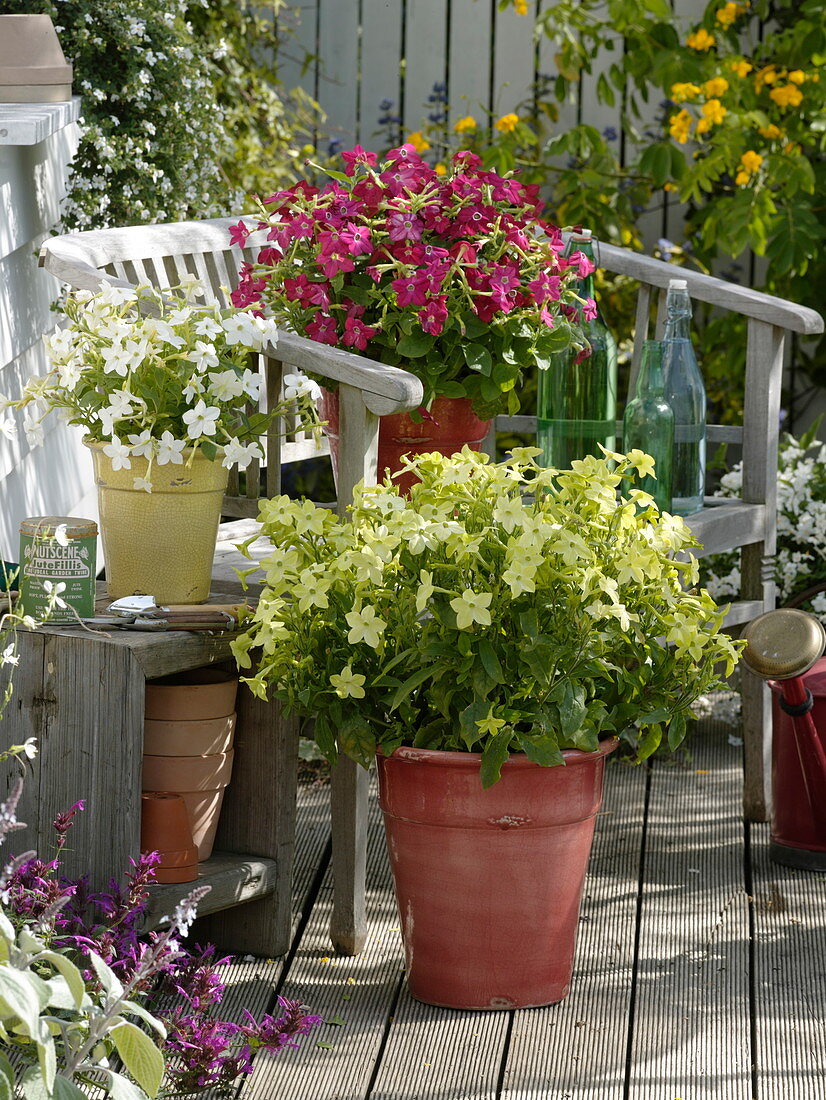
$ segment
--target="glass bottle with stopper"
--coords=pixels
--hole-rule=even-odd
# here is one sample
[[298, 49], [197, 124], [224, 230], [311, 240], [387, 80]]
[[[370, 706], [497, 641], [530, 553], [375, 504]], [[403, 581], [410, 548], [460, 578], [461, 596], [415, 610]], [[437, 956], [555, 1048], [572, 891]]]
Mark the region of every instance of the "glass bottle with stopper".
[[667, 315], [663, 338], [663, 365], [665, 380], [665, 399], [672, 408], [674, 416], [674, 452], [672, 466], [673, 511], [679, 515], [688, 515], [701, 510], [704, 502], [706, 451], [706, 394], [702, 376], [691, 340], [692, 307], [686, 279], [671, 279], [667, 290], [666, 307]]
[[[600, 444], [610, 450], [615, 449], [617, 377], [617, 348], [615, 340], [595, 305], [594, 271], [580, 277], [577, 293], [580, 298], [594, 303], [591, 319], [582, 318], [582, 326], [591, 354], [581, 358], [573, 348], [552, 356], [548, 370], [539, 370], [537, 407], [537, 445], [542, 448], [542, 465], [567, 470], [573, 461], [591, 454], [601, 458]], [[594, 243], [589, 229], [571, 234], [566, 249], [566, 256], [579, 251], [594, 268]]]
[[661, 511], [672, 511], [672, 459], [674, 443], [675, 416], [664, 395], [663, 344], [658, 341], [644, 341], [634, 396], [628, 402], [624, 413], [622, 450], [627, 453], [635, 449], [645, 452], [654, 459], [654, 475], [646, 474], [632, 483], [625, 482], [623, 487], [625, 495], [635, 487], [652, 496]]

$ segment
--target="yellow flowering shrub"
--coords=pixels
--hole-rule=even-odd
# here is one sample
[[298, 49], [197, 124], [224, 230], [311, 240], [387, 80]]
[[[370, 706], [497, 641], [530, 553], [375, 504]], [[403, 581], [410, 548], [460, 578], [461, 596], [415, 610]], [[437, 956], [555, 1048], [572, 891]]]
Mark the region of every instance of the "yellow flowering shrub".
[[476, 119], [472, 115], [468, 115], [456, 121], [454, 125], [454, 131], [459, 134], [469, 133], [477, 130], [478, 126]]
[[515, 130], [519, 123], [519, 116], [515, 113], [507, 113], [499, 118], [494, 124], [495, 128], [504, 133], [509, 133]]
[[791, 107], [798, 107], [803, 99], [803, 94], [795, 84], [788, 84], [772, 87], [769, 93], [769, 98], [783, 109]]
[[715, 45], [715, 37], [702, 27], [695, 32], [689, 35], [686, 40], [686, 44], [691, 49], [702, 52], [710, 50]]
[[[315, 739], [331, 762], [342, 752], [368, 767], [377, 749], [389, 752], [399, 745], [481, 753], [482, 782], [489, 787], [510, 752], [524, 753], [540, 765], [561, 764], [561, 749], [596, 750], [601, 738], [615, 733], [635, 746], [640, 759], [655, 751], [665, 733], [672, 749], [682, 741], [693, 700], [719, 683], [717, 675], [734, 668], [741, 646], [720, 632], [723, 612], [697, 584], [698, 564], [686, 551], [696, 544], [684, 520], [659, 511], [651, 498], [633, 487], [652, 460], [641, 452], [580, 460], [568, 471], [543, 470], [535, 464], [536, 448], [517, 448], [507, 462], [495, 464], [467, 447], [458, 455], [429, 454], [406, 461], [420, 479], [405, 499], [388, 476], [382, 485], [357, 487], [348, 522], [326, 510], [282, 497], [261, 503], [262, 532], [277, 549], [260, 563], [265, 586], [248, 630], [233, 642], [233, 652], [255, 694], [276, 696], [289, 711], [315, 716]], [[629, 499], [617, 497], [623, 482]]]

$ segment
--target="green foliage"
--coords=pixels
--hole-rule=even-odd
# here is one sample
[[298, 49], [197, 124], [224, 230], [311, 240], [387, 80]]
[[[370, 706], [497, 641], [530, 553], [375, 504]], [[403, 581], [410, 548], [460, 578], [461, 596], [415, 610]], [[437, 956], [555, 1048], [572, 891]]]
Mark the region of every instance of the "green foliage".
[[66, 228], [81, 229], [155, 221], [171, 221], [218, 211], [225, 201], [218, 170], [224, 127], [203, 53], [185, 22], [185, 0], [6, 0], [5, 12], [41, 12], [52, 16], [64, 53], [75, 67], [74, 88], [82, 96], [83, 130], [73, 165], [63, 223]]
[[[482, 753], [482, 782], [489, 787], [509, 752], [523, 752], [542, 765], [560, 764], [562, 749], [596, 750], [600, 737], [622, 734], [644, 757], [655, 750], [670, 719], [677, 720], [669, 742], [680, 743], [691, 702], [717, 684], [719, 666], [733, 667], [740, 647], [718, 632], [723, 616], [706, 592], [695, 590], [697, 563], [680, 552], [695, 544], [683, 520], [658, 512], [650, 497], [633, 488], [642, 452], [603, 460], [590, 457], [564, 473], [536, 467], [536, 448], [517, 449], [510, 461], [496, 465], [467, 448], [451, 458], [434, 453], [405, 461], [421, 478], [405, 499], [389, 477], [383, 485], [357, 488], [349, 524], [309, 504], [278, 498], [262, 503], [261, 528], [279, 549], [261, 564], [267, 582], [249, 631], [232, 644], [241, 667], [258, 666], [246, 681], [259, 697], [271, 693], [293, 711], [316, 715], [315, 740], [329, 761], [344, 753], [367, 767], [379, 746], [387, 752], [400, 745]], [[618, 504], [615, 491], [625, 481], [631, 499]]]
[[304, 159], [314, 151], [309, 134], [320, 119], [319, 107], [300, 89], [282, 93], [274, 67], [274, 41], [289, 34], [289, 13], [282, 1], [241, 3], [229, 0], [45, 0], [5, 0], [4, 13], [47, 13], [55, 23], [65, 55], [75, 65], [74, 89], [82, 98], [83, 125], [62, 220], [65, 229], [85, 229], [237, 213], [250, 190], [265, 194], [302, 176]]
[[[0, 1063], [0, 1096], [20, 1095], [26, 1100], [73, 1100], [87, 1095], [77, 1085], [94, 1082], [112, 1096], [140, 1100], [157, 1096], [165, 1068], [162, 1054], [149, 1034], [123, 1017], [135, 1013], [163, 1039], [165, 1028], [141, 1004], [134, 1002], [107, 965], [93, 951], [88, 953], [98, 981], [88, 982], [66, 953], [49, 949], [46, 936], [24, 927], [18, 933], [0, 908], [0, 1042], [20, 1055], [17, 1074], [5, 1056]], [[109, 1068], [108, 1059], [117, 1051], [123, 1067], [117, 1072]]]
[[[821, 199], [826, 178], [826, 85], [820, 74], [826, 49], [826, 1], [760, 0], [755, 3], [711, 0], [701, 19], [688, 27], [664, 0], [554, 0], [542, 6], [536, 30], [554, 41], [556, 70], [519, 108], [506, 128], [497, 120], [461, 119], [455, 141], [481, 152], [488, 163], [519, 165], [529, 178], [545, 184], [552, 216], [560, 224], [587, 224], [600, 238], [638, 248], [637, 214], [654, 206], [665, 190], [687, 204], [685, 261], [707, 270], [727, 257], [735, 261], [747, 248], [769, 260], [760, 289], [818, 309], [826, 267]], [[735, 418], [742, 397], [727, 355], [739, 340], [737, 317], [714, 321], [709, 347], [703, 333], [704, 369], [724, 420]], [[578, 84], [586, 74], [593, 81], [598, 101], [619, 108], [625, 147], [624, 165], [620, 163], [615, 136], [584, 124], [559, 132], [557, 104], [576, 95]], [[823, 383], [826, 368], [822, 341], [819, 349], [804, 349], [803, 362], [814, 381]], [[525, 9], [519, 0], [502, 0], [502, 5]], [[438, 155], [437, 136], [424, 128]]]
[[312, 132], [325, 120], [319, 106], [300, 88], [284, 89], [274, 59], [274, 45], [290, 48], [292, 13], [283, 0], [246, 0], [212, 0], [208, 3], [190, 2], [186, 19], [204, 54], [223, 122], [225, 139], [220, 162], [221, 174], [231, 195], [237, 196], [233, 209], [239, 211], [247, 194], [265, 196], [306, 176], [305, 160], [316, 158]]

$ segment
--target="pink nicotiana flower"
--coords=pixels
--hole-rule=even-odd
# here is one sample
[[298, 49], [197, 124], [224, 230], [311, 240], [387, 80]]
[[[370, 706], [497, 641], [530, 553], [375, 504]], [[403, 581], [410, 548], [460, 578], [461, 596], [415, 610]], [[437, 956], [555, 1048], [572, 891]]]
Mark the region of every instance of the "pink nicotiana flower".
[[380, 329], [366, 325], [356, 317], [351, 316], [346, 319], [344, 329], [343, 342], [345, 346], [356, 348], [358, 350], [364, 350], [372, 338]]

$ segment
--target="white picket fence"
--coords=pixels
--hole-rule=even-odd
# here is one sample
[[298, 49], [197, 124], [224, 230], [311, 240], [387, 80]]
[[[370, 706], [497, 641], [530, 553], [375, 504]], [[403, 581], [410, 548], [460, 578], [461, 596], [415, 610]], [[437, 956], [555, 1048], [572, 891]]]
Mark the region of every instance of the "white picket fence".
[[[531, 0], [527, 16], [521, 16], [512, 8], [500, 11], [496, 0], [295, 0], [298, 10], [295, 34], [286, 36], [279, 60], [279, 75], [286, 87], [300, 85], [317, 100], [327, 115], [326, 137], [346, 148], [358, 141], [367, 149], [381, 146], [379, 118], [385, 115], [401, 116], [404, 135], [421, 128], [422, 122], [438, 105], [428, 101], [436, 85], [445, 88], [449, 103], [448, 128], [465, 115], [500, 117], [526, 100], [538, 75], [556, 73], [553, 57], [556, 47], [547, 37], [533, 38], [534, 23], [544, 0]], [[583, 121], [603, 131], [610, 127], [620, 133], [619, 105], [612, 108], [596, 100], [596, 73], [583, 78], [569, 102], [560, 105], [558, 132]], [[663, 194], [641, 218], [641, 227], [649, 246], [661, 237], [681, 235], [682, 221], [679, 208]], [[686, 27], [704, 8], [703, 0], [675, 0], [675, 12]], [[310, 65], [302, 72], [303, 57], [310, 56]], [[606, 54], [606, 65], [616, 58], [617, 52]], [[657, 113], [658, 103], [651, 103], [652, 118]]]

